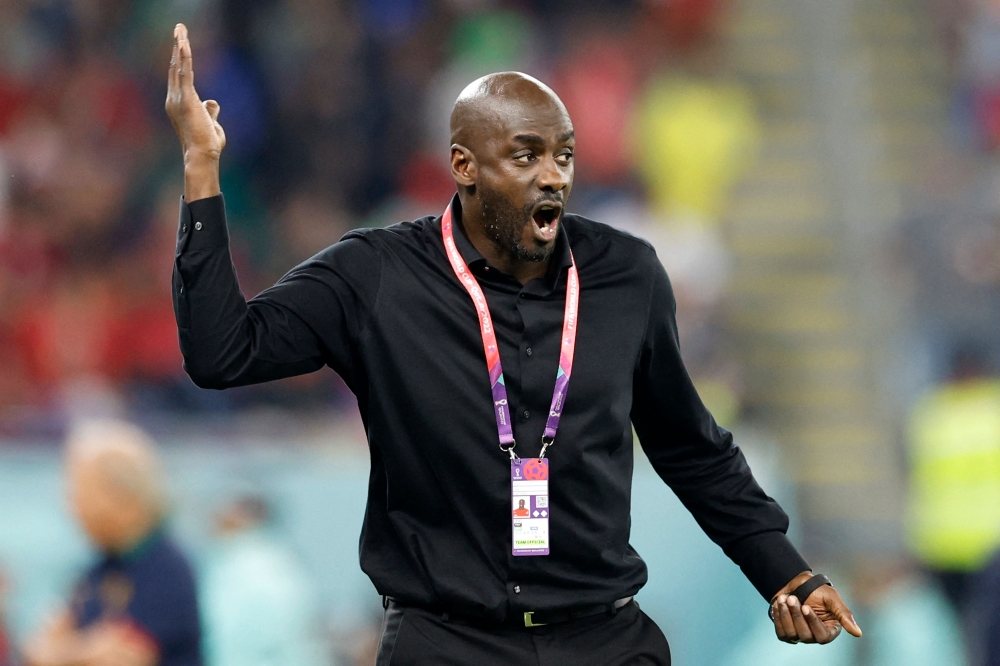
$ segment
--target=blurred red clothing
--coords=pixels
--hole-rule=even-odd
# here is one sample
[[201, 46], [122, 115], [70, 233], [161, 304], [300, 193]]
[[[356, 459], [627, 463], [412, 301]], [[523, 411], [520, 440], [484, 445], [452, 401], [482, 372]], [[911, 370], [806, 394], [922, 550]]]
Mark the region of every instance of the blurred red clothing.
[[12, 124], [23, 111], [30, 100], [30, 94], [28, 89], [18, 81], [0, 71], [0, 136], [4, 136]]
[[112, 351], [110, 329], [114, 316], [114, 302], [107, 280], [101, 276], [75, 276], [63, 275], [59, 281], [48, 293], [26, 304], [20, 318], [18, 336], [33, 379], [42, 384], [50, 385], [85, 376], [106, 376]]
[[994, 150], [1000, 147], [1000, 89], [981, 88], [975, 91], [973, 104], [974, 114], [981, 138], [986, 148]]
[[48, 295], [29, 304], [22, 315], [18, 329], [18, 336], [33, 381], [54, 389], [66, 382], [83, 377], [98, 377], [114, 381], [133, 379], [157, 380], [176, 376], [182, 372], [173, 313], [169, 300], [161, 294], [141, 294], [139, 299], [115, 289], [108, 276], [65, 277]]
[[634, 64], [621, 40], [596, 37], [573, 49], [558, 66], [553, 88], [564, 102], [573, 120], [577, 141], [575, 158], [579, 165], [579, 175], [587, 180], [610, 185], [616, 184], [627, 176], [630, 166], [627, 137], [626, 133], [639, 78]]
[[60, 108], [62, 122], [72, 134], [98, 141], [110, 139], [132, 150], [140, 149], [148, 138], [152, 128], [149, 113], [141, 89], [118, 62], [101, 57], [91, 56], [74, 68], [65, 88], [61, 91]]
[[175, 319], [169, 300], [162, 298], [157, 301], [147, 302], [124, 313], [112, 326], [110, 333], [111, 351], [108, 357], [110, 375], [114, 377], [150, 380], [154, 381], [179, 376], [182, 372], [182, 359], [179, 349]]
[[699, 45], [712, 31], [723, 4], [723, 0], [656, 0], [650, 3], [651, 18], [656, 22], [674, 48], [686, 50]]

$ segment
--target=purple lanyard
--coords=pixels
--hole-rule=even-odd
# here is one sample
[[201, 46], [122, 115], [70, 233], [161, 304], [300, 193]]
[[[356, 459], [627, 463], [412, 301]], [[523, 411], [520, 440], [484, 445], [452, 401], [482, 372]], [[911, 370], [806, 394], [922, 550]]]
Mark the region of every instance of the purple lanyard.
[[[442, 233], [445, 249], [454, 272], [469, 294], [477, 310], [490, 379], [501, 449], [509, 453], [512, 459], [517, 459], [507, 397], [497, 341], [485, 295], [457, 248], [454, 238], [451, 205], [442, 216]], [[571, 265], [568, 272], [567, 291], [559, 363], [551, 405], [543, 435], [543, 442], [539, 458], [544, 458], [546, 450], [555, 439], [564, 405], [573, 363], [576, 337], [580, 289], [578, 274], [573, 256], [570, 250]]]

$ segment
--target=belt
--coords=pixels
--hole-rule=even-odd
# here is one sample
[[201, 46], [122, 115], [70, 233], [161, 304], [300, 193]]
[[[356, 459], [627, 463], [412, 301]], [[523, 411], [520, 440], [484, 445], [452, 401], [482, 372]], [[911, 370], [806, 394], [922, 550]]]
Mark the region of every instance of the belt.
[[[500, 626], [516, 628], [530, 628], [563, 623], [604, 613], [613, 616], [621, 609], [633, 601], [633, 597], [629, 596], [618, 600], [610, 604], [601, 604], [573, 607], [548, 611], [528, 611], [521, 613], [509, 612], [503, 621], [497, 622], [483, 616], [457, 612], [442, 611], [438, 608], [433, 608], [417, 605], [412, 606], [441, 616], [444, 621], [456, 621], [477, 625]], [[389, 597], [384, 597], [383, 607], [395, 606], [404, 608], [412, 605], [401, 603]]]

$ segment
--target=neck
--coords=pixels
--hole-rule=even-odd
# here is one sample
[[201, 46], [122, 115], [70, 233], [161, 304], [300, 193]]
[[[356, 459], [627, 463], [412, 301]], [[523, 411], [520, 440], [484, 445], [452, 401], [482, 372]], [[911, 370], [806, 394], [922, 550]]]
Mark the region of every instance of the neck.
[[129, 534], [125, 535], [115, 544], [109, 544], [107, 550], [116, 555], [127, 557], [140, 551], [156, 536], [160, 529], [160, 521], [151, 517], [147, 520], [143, 520], [141, 524], [136, 526]]
[[551, 261], [551, 256], [541, 261], [526, 261], [515, 258], [497, 246], [493, 239], [486, 234], [484, 225], [481, 218], [474, 215], [464, 205], [460, 219], [460, 225], [466, 236], [472, 244], [486, 259], [490, 264], [504, 273], [512, 276], [524, 285], [533, 280], [545, 276]]

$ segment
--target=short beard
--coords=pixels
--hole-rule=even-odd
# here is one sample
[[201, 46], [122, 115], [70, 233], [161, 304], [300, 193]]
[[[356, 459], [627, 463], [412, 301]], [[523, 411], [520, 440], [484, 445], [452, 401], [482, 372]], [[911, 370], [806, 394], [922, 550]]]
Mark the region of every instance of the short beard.
[[526, 248], [521, 242], [525, 228], [533, 223], [531, 214], [538, 201], [532, 202], [522, 209], [517, 208], [505, 197], [496, 191], [483, 187], [480, 183], [478, 187], [485, 232], [499, 250], [517, 261], [540, 262], [547, 260], [552, 254], [555, 248], [555, 244], [545, 247]]

